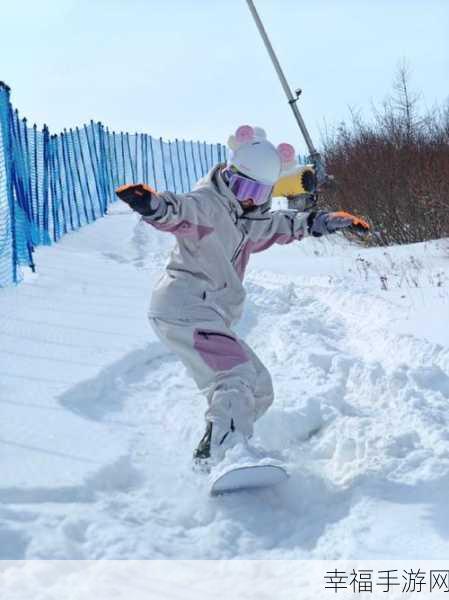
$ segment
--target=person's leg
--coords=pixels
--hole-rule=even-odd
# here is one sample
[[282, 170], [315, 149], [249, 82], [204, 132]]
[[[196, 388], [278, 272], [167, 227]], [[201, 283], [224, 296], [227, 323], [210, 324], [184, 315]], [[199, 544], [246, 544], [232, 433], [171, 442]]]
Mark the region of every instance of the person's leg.
[[255, 402], [255, 420], [259, 419], [268, 409], [272, 405], [274, 398], [274, 393], [271, 375], [268, 370], [255, 353], [243, 340], [239, 339], [240, 344], [244, 347], [247, 353], [251, 358], [254, 367], [256, 372], [256, 382], [255, 389], [253, 390]]
[[[257, 370], [252, 351], [220, 320], [201, 323], [185, 321], [169, 321], [154, 317], [151, 322], [156, 333], [165, 344], [176, 353], [208, 400], [207, 421], [213, 423], [213, 439], [218, 443], [233, 429], [248, 438], [252, 433], [254, 422], [260, 411], [256, 406], [255, 395], [260, 386], [261, 377]], [[266, 391], [268, 387], [265, 376], [263, 385], [264, 393], [258, 396], [267, 402], [268, 395]]]

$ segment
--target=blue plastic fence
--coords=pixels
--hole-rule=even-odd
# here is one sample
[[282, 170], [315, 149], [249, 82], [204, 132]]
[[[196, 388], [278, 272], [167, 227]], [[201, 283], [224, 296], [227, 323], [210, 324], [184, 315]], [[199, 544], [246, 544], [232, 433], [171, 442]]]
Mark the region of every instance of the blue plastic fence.
[[55, 243], [67, 232], [76, 230], [106, 214], [109, 204], [115, 200], [114, 189], [125, 182], [147, 182], [158, 190], [168, 190], [180, 193], [189, 191], [195, 182], [215, 164], [226, 159], [226, 147], [220, 144], [211, 145], [204, 142], [166, 141], [144, 134], [115, 133], [99, 122], [67, 130], [53, 136], [45, 125], [41, 131], [35, 126], [29, 127], [25, 118], [19, 118], [18, 112], [11, 107], [9, 87], [0, 82], [0, 288], [20, 281], [20, 266], [30, 266], [34, 271], [33, 251], [36, 245]]

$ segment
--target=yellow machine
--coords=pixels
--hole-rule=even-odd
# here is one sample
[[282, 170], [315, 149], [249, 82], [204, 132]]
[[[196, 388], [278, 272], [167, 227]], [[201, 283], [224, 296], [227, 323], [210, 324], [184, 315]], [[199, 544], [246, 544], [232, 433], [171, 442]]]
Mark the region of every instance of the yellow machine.
[[280, 178], [275, 185], [272, 193], [273, 197], [284, 197], [288, 198], [294, 196], [315, 194], [316, 190], [316, 182], [315, 171], [313, 165], [306, 165], [304, 166], [299, 166], [291, 173]]

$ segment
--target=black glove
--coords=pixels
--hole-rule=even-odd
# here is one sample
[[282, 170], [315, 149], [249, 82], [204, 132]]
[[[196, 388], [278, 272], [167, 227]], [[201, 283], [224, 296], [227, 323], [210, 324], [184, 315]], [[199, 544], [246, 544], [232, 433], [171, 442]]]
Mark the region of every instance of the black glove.
[[128, 204], [131, 208], [143, 216], [151, 216], [156, 212], [158, 207], [157, 192], [152, 188], [146, 184], [125, 184], [115, 190], [116, 195], [123, 201]]

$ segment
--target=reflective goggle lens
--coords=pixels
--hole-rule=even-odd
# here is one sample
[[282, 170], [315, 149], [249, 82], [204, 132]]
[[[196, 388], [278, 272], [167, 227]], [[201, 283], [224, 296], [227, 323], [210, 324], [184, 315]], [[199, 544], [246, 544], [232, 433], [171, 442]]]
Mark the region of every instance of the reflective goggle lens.
[[239, 201], [243, 202], [251, 199], [255, 205], [259, 206], [265, 203], [269, 198], [273, 188], [273, 186], [269, 184], [265, 184], [248, 178], [230, 169], [226, 169], [225, 172], [227, 180], [228, 186]]

